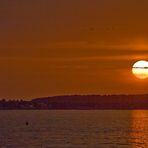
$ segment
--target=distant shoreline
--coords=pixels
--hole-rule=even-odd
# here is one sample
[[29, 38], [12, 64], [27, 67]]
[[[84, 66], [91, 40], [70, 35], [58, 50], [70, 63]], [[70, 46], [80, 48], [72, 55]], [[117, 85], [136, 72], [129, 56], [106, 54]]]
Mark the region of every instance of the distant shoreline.
[[40, 98], [32, 99], [31, 101], [17, 100], [9, 100], [7, 101], [4, 99], [0, 101], [0, 110], [136, 110], [134, 109], [144, 110], [148, 109], [148, 94], [141, 94], [137, 95], [83, 95], [85, 96], [81, 95], [61, 96], [56, 96], [52, 97]]

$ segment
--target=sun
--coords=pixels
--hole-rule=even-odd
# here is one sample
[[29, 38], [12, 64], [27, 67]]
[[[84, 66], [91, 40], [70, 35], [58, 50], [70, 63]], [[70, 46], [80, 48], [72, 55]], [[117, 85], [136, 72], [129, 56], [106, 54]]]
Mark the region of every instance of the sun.
[[138, 78], [140, 79], [144, 79], [148, 78], [148, 61], [140, 60], [142, 61], [138, 61], [133, 65], [132, 70], [133, 74]]

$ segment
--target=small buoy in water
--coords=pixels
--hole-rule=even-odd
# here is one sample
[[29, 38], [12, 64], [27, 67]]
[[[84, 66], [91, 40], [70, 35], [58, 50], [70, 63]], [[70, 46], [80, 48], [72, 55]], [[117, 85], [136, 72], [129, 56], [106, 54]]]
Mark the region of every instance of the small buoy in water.
[[27, 127], [29, 124], [28, 122], [25, 123]]

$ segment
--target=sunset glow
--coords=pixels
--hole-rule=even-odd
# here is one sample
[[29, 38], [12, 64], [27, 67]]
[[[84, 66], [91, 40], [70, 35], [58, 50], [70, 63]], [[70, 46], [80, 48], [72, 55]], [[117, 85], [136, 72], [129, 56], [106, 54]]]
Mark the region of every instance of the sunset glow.
[[132, 66], [134, 62], [148, 57], [148, 10], [146, 6], [148, 6], [148, 1], [146, 0], [140, 1], [130, 0], [98, 0], [94, 1], [90, 0], [63, 0], [37, 0], [34, 2], [33, 0], [25, 1], [14, 0], [12, 1], [4, 0], [0, 2], [1, 17], [0, 30], [0, 89], [1, 90], [0, 97], [3, 98], [23, 98], [27, 100], [38, 97], [46, 96], [85, 94], [83, 95], [92, 94], [140, 94], [147, 93], [148, 83], [147, 74], [147, 70], [135, 68], [132, 70], [136, 77], [143, 79], [145, 81], [137, 81], [131, 71]]

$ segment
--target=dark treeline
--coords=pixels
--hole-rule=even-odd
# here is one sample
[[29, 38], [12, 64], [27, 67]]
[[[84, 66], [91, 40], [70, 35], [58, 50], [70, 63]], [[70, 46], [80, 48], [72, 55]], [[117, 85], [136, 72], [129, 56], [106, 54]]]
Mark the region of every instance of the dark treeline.
[[57, 96], [53, 97], [41, 98], [34, 99], [30, 101], [16, 100], [9, 100], [7, 101], [4, 99], [0, 101], [0, 107], [1, 111], [3, 108], [4, 110], [9, 109], [52, 109], [148, 109], [148, 94], [144, 94], [146, 95], [102, 95], [104, 96], [98, 95], [88, 95], [84, 96], [80, 95], [64, 96]]

